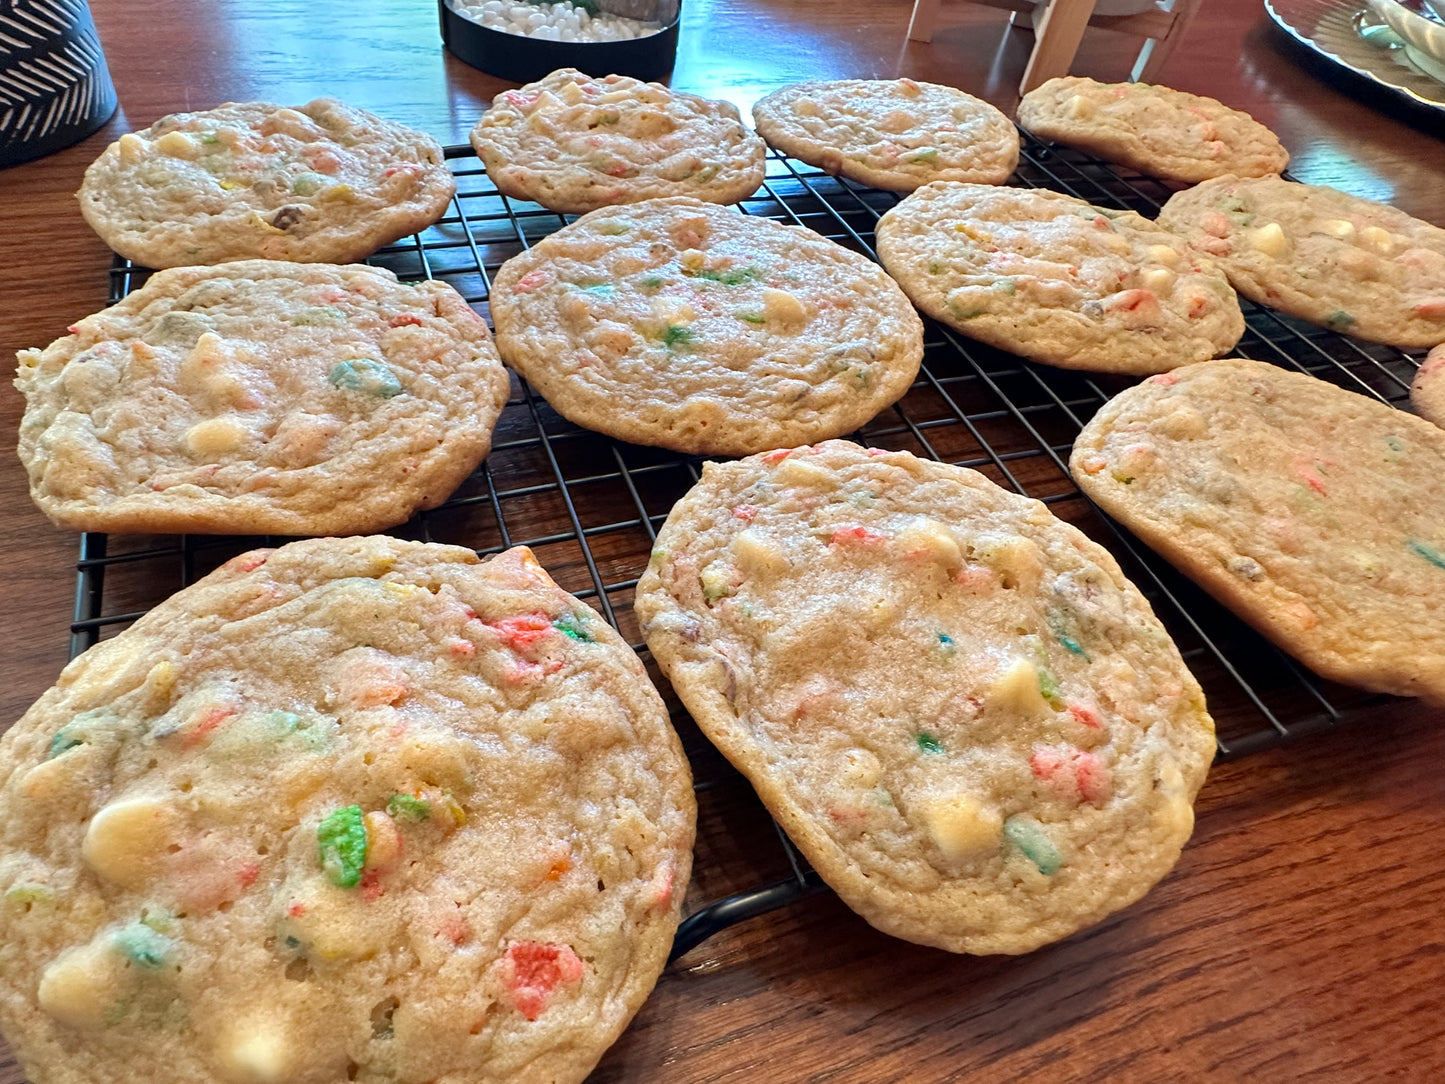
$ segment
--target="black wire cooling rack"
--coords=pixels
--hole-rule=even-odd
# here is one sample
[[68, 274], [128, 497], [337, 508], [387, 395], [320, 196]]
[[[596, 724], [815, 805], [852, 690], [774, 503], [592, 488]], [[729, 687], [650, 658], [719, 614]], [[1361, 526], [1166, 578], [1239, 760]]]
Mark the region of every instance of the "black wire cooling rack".
[[[1168, 628], [1204, 689], [1219, 727], [1219, 756], [1235, 757], [1319, 731], [1384, 698], [1325, 682], [1273, 647], [1092, 506], [1074, 485], [1064, 465], [1074, 437], [1096, 409], [1130, 380], [1036, 366], [927, 322], [923, 369], [907, 396], [855, 434], [863, 444], [903, 450], [979, 470], [1001, 485], [1037, 499], [1111, 549]], [[484, 555], [527, 544], [559, 584], [599, 609], [643, 656], [660, 687], [666, 689], [641, 640], [631, 601], [657, 531], [674, 503], [700, 478], [700, 459], [622, 443], [571, 425], [514, 376], [513, 393], [499, 421], [489, 458], [449, 501], [393, 532], [401, 536], [464, 545]], [[674, 958], [725, 927], [821, 890], [822, 884], [734, 772], [670, 696], [669, 707], [694, 768], [699, 800], [699, 859]], [[436, 279], [450, 284], [486, 317], [491, 278], [501, 264], [568, 221], [558, 214], [501, 196], [467, 147], [446, 151], [459, 187], [447, 218], [370, 258], [405, 280]], [[279, 543], [279, 538], [82, 535], [71, 644], [72, 656], [135, 620], [150, 606], [248, 548]], [[1236, 353], [1301, 371], [1394, 404], [1403, 400], [1419, 360], [1392, 348], [1361, 343], [1243, 301], [1248, 327]], [[772, 156], [763, 188], [740, 205], [744, 212], [802, 225], [872, 258], [875, 222], [901, 197], [832, 177], [788, 158]], [[1101, 206], [1132, 209], [1152, 218], [1173, 190], [1080, 153], [1026, 138], [1015, 184], [1061, 190]], [[112, 303], [143, 282], [146, 270], [118, 260], [110, 278]]]

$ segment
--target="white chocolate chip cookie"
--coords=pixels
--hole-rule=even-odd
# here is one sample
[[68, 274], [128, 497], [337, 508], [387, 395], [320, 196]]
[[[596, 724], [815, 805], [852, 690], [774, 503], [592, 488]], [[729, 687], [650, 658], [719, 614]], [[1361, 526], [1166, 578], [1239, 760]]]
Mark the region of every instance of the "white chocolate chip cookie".
[[975, 471], [838, 441], [705, 466], [701, 481], [672, 509], [638, 588], [635, 609], [650, 648], [699, 726], [744, 774], [808, 860], [849, 906], [886, 933], [956, 952], [1022, 953], [1074, 933], [1137, 899], [1172, 868], [1193, 826], [1192, 802], [1214, 753], [1213, 727], [1197, 685], [1162, 626], [1107, 552], [1032, 500], [1004, 491]]
[[1431, 351], [1413, 379], [1410, 390], [1410, 400], [1420, 415], [1445, 429], [1445, 343]]
[[598, 79], [571, 68], [552, 72], [542, 80], [498, 95], [471, 133], [473, 146], [499, 190], [509, 197], [537, 202], [552, 210], [570, 214], [660, 197], [686, 196], [726, 205], [750, 196], [763, 182], [766, 149], [761, 139], [743, 125], [735, 106], [615, 74]]
[[1227, 175], [1176, 194], [1168, 200], [1157, 221], [1186, 239], [1192, 248], [1214, 260], [1240, 293], [1259, 303], [1345, 334], [1406, 348], [1429, 347], [1445, 342], [1445, 230], [1390, 206], [1322, 186], [1310, 186], [1275, 177], [1239, 178]]
[[752, 111], [758, 131], [772, 146], [802, 161], [871, 186], [905, 192], [938, 179], [1001, 184], [1014, 172], [1020, 154], [1016, 127], [995, 107], [956, 88], [904, 78], [895, 80], [846, 80], [795, 84], [778, 90], [757, 102]]
[[306, 541], [241, 555], [70, 664], [53, 687], [0, 740], [0, 1025], [32, 1079], [57, 1084], [321, 1084], [443, 1080], [460, 1084], [580, 1082], [636, 1012], [665, 965], [690, 871], [695, 809], [688, 764], [641, 662], [603, 618], [555, 585], [523, 548], [480, 562], [471, 550], [373, 537]]
[[904, 395], [922, 359], [922, 324], [905, 296], [875, 263], [803, 227], [788, 226], [692, 199], [674, 198], [591, 212], [507, 262], [494, 279], [491, 306], [501, 357], [526, 377], [559, 413], [578, 424], [626, 441], [704, 454], [744, 454], [848, 433]]
[[1418, 417], [1312, 377], [1255, 361], [1227, 359], [1186, 367], [1141, 383], [1110, 400], [1087, 425], [1075, 443], [1069, 467], [1080, 487], [1096, 502], [1226, 605], [1312, 669], [1328, 678], [1373, 690], [1445, 701], [1445, 433]]
[[373, 267], [247, 261], [161, 271], [118, 304], [71, 327], [71, 334], [42, 350], [21, 351], [16, 384], [27, 398], [18, 447], [37, 506], [62, 527], [100, 531], [311, 535], [364, 533], [389, 527], [442, 502], [488, 453], [493, 426], [508, 396], [509, 382], [484, 323], [453, 288], [437, 281], [401, 285], [390, 271]]
[[432, 224], [443, 214], [456, 188], [439, 144], [431, 137], [329, 98], [292, 109], [261, 102], [229, 103], [207, 111], [168, 115], [144, 130], [122, 136], [89, 167], [78, 195], [85, 220], [116, 252], [145, 266], [159, 268], [257, 258], [341, 263], [361, 260], [383, 245]]
[[1212, 98], [1145, 83], [1101, 83], [1085, 77], [1066, 76], [1050, 79], [1023, 97], [1018, 109], [1018, 122], [1036, 136], [1072, 146], [1152, 176], [1192, 183], [1227, 174], [1252, 177], [1281, 173], [1290, 158], [1273, 132], [1244, 112], [1232, 109]]
[[1221, 272], [1166, 230], [1132, 212], [1104, 209], [1053, 191], [938, 182], [916, 191], [883, 216], [877, 227], [877, 249], [884, 266], [923, 312], [971, 337], [1033, 360], [1061, 367], [1146, 375], [1215, 356], [1235, 345], [1245, 327], [1236, 296]]

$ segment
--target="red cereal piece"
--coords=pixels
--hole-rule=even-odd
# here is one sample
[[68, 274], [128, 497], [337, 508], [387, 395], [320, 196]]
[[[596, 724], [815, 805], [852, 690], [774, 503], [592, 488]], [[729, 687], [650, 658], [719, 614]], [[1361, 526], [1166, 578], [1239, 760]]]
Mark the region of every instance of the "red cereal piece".
[[829, 541], [829, 545], [837, 545], [854, 544], [868, 546], [876, 545], [886, 540], [887, 536], [883, 534], [861, 526], [835, 530]]
[[1112, 795], [1112, 778], [1108, 768], [1095, 753], [1070, 746], [1038, 746], [1028, 762], [1034, 775], [1062, 796], [1080, 802], [1101, 803]]
[[535, 1021], [547, 1007], [558, 987], [572, 985], [581, 980], [586, 968], [570, 946], [530, 941], [512, 942], [502, 960], [502, 984], [515, 1007], [530, 1021]]
[[238, 714], [236, 709], [226, 706], [217, 706], [212, 708], [201, 717], [194, 727], [187, 731], [182, 741], [185, 747], [192, 747], [230, 718]]
[[539, 611], [526, 614], [517, 615], [486, 623], [501, 634], [503, 641], [514, 650], [529, 648], [543, 638], [557, 634], [550, 616]]
[[305, 915], [308, 909], [305, 903], [300, 900], [294, 900], [288, 905], [287, 912], [288, 917], [301, 917]]
[[515, 292], [526, 293], [536, 289], [548, 280], [549, 274], [545, 269], [537, 269], [520, 278], [513, 288]]
[[237, 874], [238, 881], [243, 888], [247, 888], [256, 882], [259, 876], [260, 869], [258, 864], [254, 862], [249, 862], [242, 865]]
[[762, 457], [762, 462], [770, 464], [781, 461], [792, 453], [792, 449], [780, 449], [766, 453]]
[[224, 567], [230, 570], [243, 573], [252, 571], [265, 564], [271, 551], [254, 551], [240, 555], [228, 561]]
[[423, 326], [423, 320], [414, 314], [403, 313], [393, 317], [389, 321], [389, 326], [393, 327], [410, 326]]
[[381, 872], [375, 869], [369, 869], [364, 871], [359, 882], [358, 893], [362, 900], [369, 903], [375, 901], [385, 894], [385, 890], [381, 884]]
[[744, 504], [733, 508], [732, 513], [735, 517], [747, 522], [753, 521], [757, 515], [758, 509], [755, 505]]
[[1170, 386], [1178, 383], [1178, 377], [1174, 373], [1166, 372], [1148, 378], [1150, 382], [1165, 386]]
[[449, 650], [454, 655], [460, 658], [469, 658], [475, 655], [475, 645], [469, 641], [460, 639], [456, 639], [451, 642]]
[[1101, 727], [1101, 721], [1096, 712], [1085, 706], [1077, 704], [1072, 704], [1067, 707], [1068, 714], [1074, 719], [1082, 724], [1091, 728], [1097, 728]]

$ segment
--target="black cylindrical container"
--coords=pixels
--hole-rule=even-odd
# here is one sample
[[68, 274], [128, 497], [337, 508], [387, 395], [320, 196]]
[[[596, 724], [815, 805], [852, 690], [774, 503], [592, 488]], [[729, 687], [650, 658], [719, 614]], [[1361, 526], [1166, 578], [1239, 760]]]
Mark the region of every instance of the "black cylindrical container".
[[512, 34], [484, 27], [458, 14], [445, 0], [438, 0], [442, 37], [447, 49], [464, 62], [494, 75], [521, 83], [538, 80], [556, 69], [572, 67], [597, 77], [613, 74], [625, 75], [644, 80], [657, 80], [671, 72], [675, 59], [681, 15], [680, 2], [675, 17], [656, 34], [642, 38], [604, 42], [574, 42], [552, 41]]
[[98, 130], [115, 113], [117, 98], [86, 0], [0, 0], [0, 111], [0, 167], [16, 165], [70, 145]]

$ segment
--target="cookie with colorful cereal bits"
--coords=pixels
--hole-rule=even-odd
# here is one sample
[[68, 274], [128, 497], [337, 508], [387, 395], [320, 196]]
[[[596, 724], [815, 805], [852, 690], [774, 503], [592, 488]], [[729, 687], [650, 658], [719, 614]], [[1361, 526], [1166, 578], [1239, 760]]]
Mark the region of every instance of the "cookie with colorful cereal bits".
[[388, 528], [443, 501], [486, 455], [510, 385], [485, 324], [452, 287], [436, 281], [402, 285], [390, 271], [368, 266], [241, 261], [220, 266], [165, 269], [114, 306], [80, 321], [47, 349], [20, 351], [17, 384], [27, 400], [18, 443], [36, 505], [60, 526], [93, 531], [307, 535], [360, 533]]
[[573, 422], [622, 440], [692, 453], [736, 455], [842, 435], [866, 423], [907, 391], [922, 364], [922, 323], [902, 292], [876, 263], [812, 231], [687, 198], [673, 198], [590, 212], [505, 263], [494, 279], [491, 304], [501, 358], [530, 381], [559, 413]]
[[675, 91], [663, 85], [614, 74], [599, 79], [570, 68], [556, 70], [539, 81], [499, 94], [470, 134], [473, 146], [500, 192], [512, 198], [533, 201], [558, 212], [575, 213], [656, 198], [686, 196], [724, 205], [752, 195], [764, 181], [766, 147], [761, 139], [746, 127], [733, 104]]
[[1193, 183], [1222, 175], [1259, 176], [1281, 173], [1290, 158], [1275, 134], [1247, 113], [1227, 107], [1216, 99], [1147, 83], [1101, 83], [1085, 77], [1065, 76], [1052, 78], [1022, 97], [1017, 114], [1019, 123], [1036, 136], [1071, 146], [1155, 177]]
[[917, 190], [884, 215], [877, 226], [877, 252], [887, 270], [923, 312], [969, 336], [1034, 361], [1066, 368], [1144, 375], [1211, 358], [1231, 348], [1243, 334], [1244, 323], [1236, 295], [1222, 273], [1173, 234], [1133, 212], [1097, 207], [1072, 196], [1046, 190], [939, 182]]
[[906, 192], [936, 180], [1003, 184], [1017, 167], [1020, 145], [1017, 129], [1005, 115], [989, 103], [953, 87], [904, 78], [893, 80], [841, 80], [793, 84], [767, 95], [752, 107], [757, 130], [769, 143], [792, 157], [870, 186]]
[[894, 936], [962, 953], [1022, 953], [1068, 936], [1136, 900], [1171, 869], [1193, 827], [1192, 803], [1214, 754], [1213, 726], [1200, 690], [1167, 633], [1108, 553], [1034, 501], [999, 488], [972, 470], [839, 441], [706, 465], [699, 483], [675, 506], [659, 535], [634, 605], [650, 648], [698, 725], [742, 772], [815, 869], [867, 922]]
[[689, 770], [660, 698], [627, 643], [596, 613], [553, 583], [524, 548], [481, 562], [471, 550], [374, 537], [304, 541], [241, 555], [80, 657], [0, 741], [0, 1026], [32, 1078], [61, 1084], [448, 1081], [580, 1082], [644, 1001], [667, 959], [689, 873], [695, 813]]
[[1107, 402], [1084, 428], [1074, 446], [1069, 466], [1078, 485], [1099, 505], [1267, 637], [1322, 676], [1366, 689], [1445, 702], [1445, 432], [1418, 417], [1308, 375], [1244, 359], [1225, 359], [1185, 367], [1141, 383]]
[[1432, 347], [1445, 341], [1445, 230], [1393, 207], [1326, 187], [1307, 185], [1277, 177], [1243, 178], [1225, 175], [1171, 196], [1157, 221], [1186, 239], [1192, 248], [1215, 262], [1238, 292], [1260, 304], [1344, 334], [1406, 348]]
[[1410, 389], [1410, 401], [1421, 416], [1445, 429], [1445, 345], [1432, 349], [1413, 379]]
[[160, 268], [258, 258], [337, 263], [360, 261], [385, 244], [430, 225], [443, 215], [456, 189], [439, 144], [429, 136], [332, 99], [318, 99], [295, 109], [262, 102], [228, 103], [209, 110], [166, 115], [143, 131], [122, 135], [88, 168], [78, 195], [83, 216], [100, 237], [119, 254], [147, 267]]

